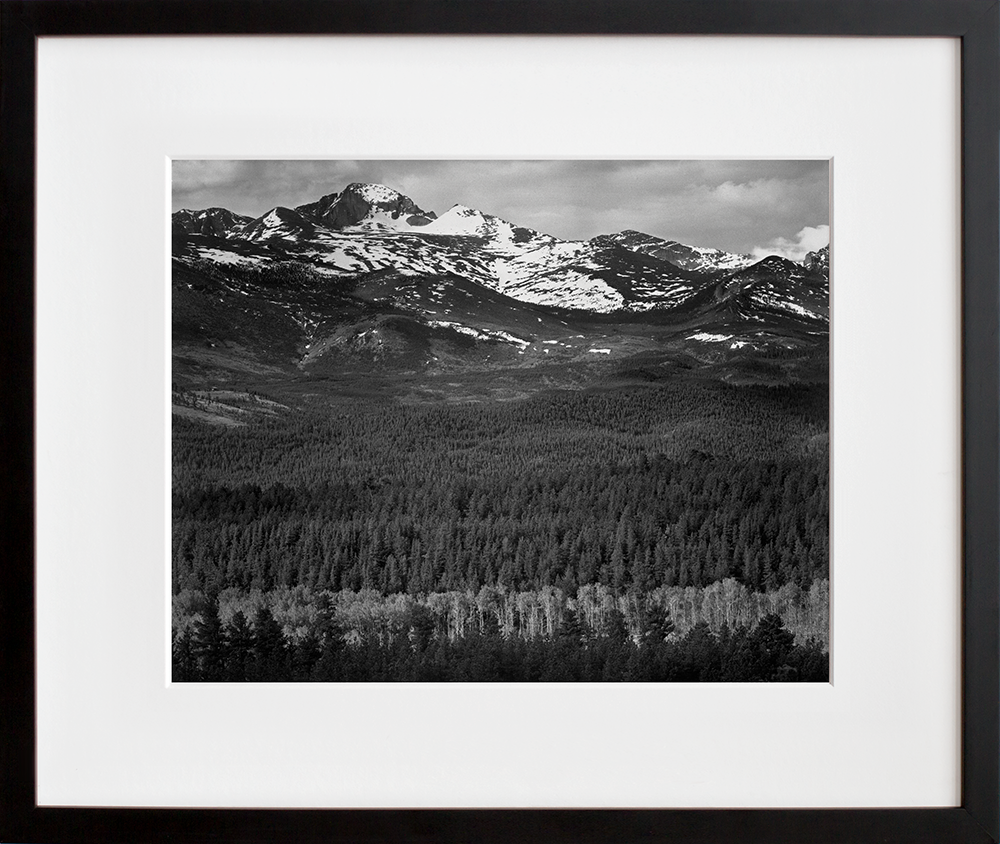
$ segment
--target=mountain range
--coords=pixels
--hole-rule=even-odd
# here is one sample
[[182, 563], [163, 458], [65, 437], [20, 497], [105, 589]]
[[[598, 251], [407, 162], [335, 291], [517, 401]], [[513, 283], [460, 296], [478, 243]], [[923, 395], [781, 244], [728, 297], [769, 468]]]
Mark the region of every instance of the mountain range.
[[608, 378], [706, 377], [734, 383], [818, 382], [827, 379], [829, 312], [829, 246], [807, 255], [801, 264], [776, 255], [763, 258], [689, 245], [630, 230], [570, 242], [458, 204], [439, 215], [388, 186], [356, 183], [295, 208], [277, 207], [254, 219], [218, 207], [177, 211], [172, 217], [174, 381], [192, 387], [254, 382], [287, 383], [363, 376], [369, 387], [381, 378], [411, 379], [410, 395], [514, 397], [527, 389], [576, 387]]

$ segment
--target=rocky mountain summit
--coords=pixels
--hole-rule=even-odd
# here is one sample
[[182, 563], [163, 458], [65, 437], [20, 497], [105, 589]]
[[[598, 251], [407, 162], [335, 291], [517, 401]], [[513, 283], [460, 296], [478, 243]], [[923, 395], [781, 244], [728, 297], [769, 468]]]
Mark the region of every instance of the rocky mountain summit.
[[819, 250], [807, 253], [802, 262], [806, 269], [828, 275], [829, 269], [829, 244]]
[[413, 227], [425, 226], [436, 217], [435, 213], [422, 211], [410, 198], [386, 186], [357, 183], [351, 183], [342, 192], [325, 195], [315, 202], [299, 206], [293, 209], [305, 217], [314, 219], [334, 229], [339, 230], [365, 224], [375, 226], [383, 225], [392, 228], [403, 225]]

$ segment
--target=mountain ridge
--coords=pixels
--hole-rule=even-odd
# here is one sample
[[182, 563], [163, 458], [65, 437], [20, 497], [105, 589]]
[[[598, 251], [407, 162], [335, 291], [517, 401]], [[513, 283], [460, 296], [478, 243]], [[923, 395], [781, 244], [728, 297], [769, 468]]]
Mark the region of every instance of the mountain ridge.
[[[283, 380], [360, 378], [365, 384], [400, 383], [399, 379], [474, 379], [471, 396], [496, 398], [498, 372], [512, 397], [526, 389], [577, 388], [602, 377], [700, 377], [739, 383], [791, 383], [826, 379], [826, 346], [829, 329], [828, 248], [810, 254], [802, 264], [774, 255], [762, 260], [656, 238], [635, 229], [578, 241], [565, 241], [466, 206], [456, 204], [439, 217], [393, 189], [356, 183], [295, 208], [277, 207], [252, 220], [219, 208], [176, 212], [173, 222], [174, 375], [186, 384], [229, 383], [248, 377]], [[448, 395], [454, 386], [431, 389], [432, 395]]]
[[[712, 275], [733, 274], [758, 263], [752, 256], [686, 245], [630, 229], [584, 241], [565, 241], [457, 203], [440, 216], [420, 208], [412, 199], [385, 185], [352, 182], [345, 189], [292, 209], [279, 206], [251, 221], [220, 209], [175, 213], [174, 236], [197, 234], [282, 248], [338, 274], [392, 268], [422, 273], [465, 272], [485, 286], [525, 301], [606, 313], [617, 310], [641, 311], [673, 307], [696, 293], [691, 282]], [[807, 270], [820, 276], [827, 270], [819, 252], [809, 254]], [[212, 221], [198, 225], [191, 215], [199, 213]]]

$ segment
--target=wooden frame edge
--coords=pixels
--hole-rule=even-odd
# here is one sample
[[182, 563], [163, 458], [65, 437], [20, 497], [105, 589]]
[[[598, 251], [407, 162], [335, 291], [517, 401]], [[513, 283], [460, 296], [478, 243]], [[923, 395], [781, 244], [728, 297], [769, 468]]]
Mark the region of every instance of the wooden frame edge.
[[[1000, 434], [1000, 162], [1000, 5], [980, 0], [914, 0], [908, 3], [825, 0], [793, 6], [781, 0], [721, 0], [708, 10], [702, 0], [673, 0], [653, 10], [647, 2], [593, 0], [571, 8], [555, 0], [480, 0], [475, 16], [454, 0], [386, 1], [377, 19], [366, 2], [199, 0], [6, 0], [0, 4], [0, 284], [9, 318], [0, 321], [0, 422], [2, 434], [0, 517], [10, 562], [0, 567], [0, 766], [0, 840], [20, 842], [179, 840], [210, 837], [230, 840], [379, 841], [383, 840], [591, 842], [740, 840], [778, 842], [833, 841], [1000, 842], [1000, 482], [997, 477]], [[38, 808], [35, 804], [34, 711], [34, 218], [36, 39], [42, 35], [329, 32], [464, 32], [521, 31], [625, 34], [660, 30], [683, 33], [703, 32], [871, 35], [948, 35], [962, 37], [963, 257], [963, 601], [962, 805], [956, 809], [720, 810], [479, 810], [321, 811]]]

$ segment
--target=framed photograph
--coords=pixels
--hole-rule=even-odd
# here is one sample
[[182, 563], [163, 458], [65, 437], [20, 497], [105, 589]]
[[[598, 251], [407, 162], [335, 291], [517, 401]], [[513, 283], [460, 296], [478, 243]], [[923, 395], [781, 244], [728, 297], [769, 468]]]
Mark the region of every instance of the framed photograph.
[[2, 568], [4, 721], [0, 836], [22, 842], [161, 840], [528, 841], [999, 841], [998, 688], [1000, 320], [1000, 12], [988, 2], [851, 2], [477, 3], [4, 2], [2, 8], [4, 516], [10, 563]]
[[[173, 682], [829, 682], [829, 160], [412, 160], [174, 160], [171, 165], [171, 545], [171, 678]], [[313, 201], [240, 215], [260, 200], [343, 180], [346, 185]], [[442, 213], [426, 209], [391, 185], [434, 200]], [[731, 201], [736, 185], [761, 197]], [[450, 202], [460, 196], [492, 210]]]

